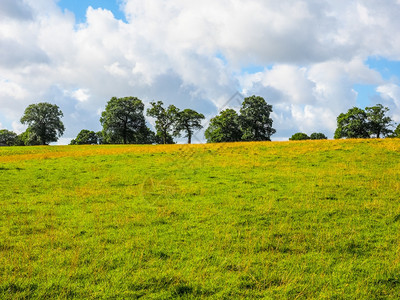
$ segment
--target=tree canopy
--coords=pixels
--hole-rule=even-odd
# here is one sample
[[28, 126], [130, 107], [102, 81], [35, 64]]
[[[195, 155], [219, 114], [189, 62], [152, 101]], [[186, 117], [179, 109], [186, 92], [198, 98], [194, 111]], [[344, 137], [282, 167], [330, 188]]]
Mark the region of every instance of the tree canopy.
[[45, 102], [41, 103], [29, 105], [25, 110], [23, 117], [21, 119], [21, 124], [28, 124], [28, 132], [31, 136], [30, 139], [38, 139], [41, 145], [46, 145], [52, 142], [56, 142], [60, 136], [65, 132], [65, 128], [61, 120], [63, 114], [57, 105], [55, 105]]
[[270, 141], [270, 137], [277, 131], [272, 127], [273, 120], [269, 117], [272, 112], [272, 105], [268, 105], [266, 101], [261, 96], [253, 96], [245, 98], [240, 111], [240, 124], [242, 132], [242, 140], [247, 141]]
[[99, 141], [97, 134], [93, 131], [91, 131], [84, 129], [82, 130], [81, 130], [75, 139], [71, 140], [70, 145], [75, 145], [94, 144], [98, 144], [98, 139]]
[[389, 129], [393, 123], [391, 118], [385, 115], [390, 110], [381, 104], [378, 104], [372, 107], [366, 107], [366, 111], [368, 123], [369, 134], [374, 136], [377, 138], [384, 137], [389, 135], [394, 132]]
[[176, 136], [180, 136], [180, 132], [183, 131], [185, 132], [185, 137], [189, 138], [188, 139], [188, 144], [191, 144], [193, 134], [195, 130], [200, 130], [203, 126], [201, 125], [201, 121], [205, 118], [203, 114], [197, 112], [191, 109], [186, 109], [177, 113], [177, 119], [175, 129], [175, 134]]
[[310, 138], [307, 134], [300, 132], [298, 133], [293, 134], [291, 138], [289, 138], [290, 141], [307, 140], [311, 139]]
[[10, 131], [6, 129], [2, 129], [1, 131], [0, 129], [0, 145], [4, 145], [11, 146], [15, 145], [17, 138], [17, 134], [14, 132]]
[[310, 135], [310, 139], [313, 140], [322, 140], [327, 139], [327, 136], [325, 134], [321, 133], [313, 133]]
[[266, 101], [261, 97], [252, 95], [254, 96], [245, 98], [240, 110], [240, 115], [238, 115], [234, 109], [227, 109], [223, 111], [217, 116], [211, 119], [209, 126], [204, 133], [208, 143], [219, 142], [252, 141], [270, 141], [270, 136], [277, 131], [272, 127], [273, 120], [269, 117], [272, 112], [272, 105], [268, 105]]
[[369, 129], [367, 117], [367, 113], [363, 110], [357, 107], [352, 107], [354, 108], [349, 109], [346, 114], [342, 113], [337, 118], [337, 128], [335, 132], [334, 139], [346, 138], [368, 138], [370, 137], [368, 128]]
[[101, 116], [100, 121], [103, 127], [103, 141], [107, 143], [126, 144], [142, 144], [147, 143], [146, 136], [149, 130], [146, 125], [145, 118], [143, 113], [144, 109], [144, 105], [142, 101], [135, 97], [128, 97], [120, 98], [112, 97], [108, 102], [106, 107]]
[[385, 114], [390, 110], [379, 103], [372, 107], [368, 107], [364, 110], [357, 107], [354, 107], [348, 110], [346, 114], [343, 113], [338, 116], [337, 121], [337, 128], [335, 132], [335, 139], [344, 138], [367, 138], [374, 137], [378, 138], [388, 136], [394, 131], [388, 128], [392, 126], [392, 119]]
[[234, 142], [241, 141], [242, 137], [242, 132], [240, 128], [239, 120], [239, 116], [234, 109], [226, 109], [217, 116], [211, 119], [209, 126], [205, 131], [205, 135], [207, 142], [211, 143], [230, 142]]
[[26, 131], [18, 135], [15, 144], [17, 146], [30, 146], [41, 145], [41, 143], [37, 135], [33, 134], [30, 130], [29, 127]]
[[172, 136], [174, 128], [176, 124], [178, 115], [180, 110], [173, 105], [168, 106], [168, 108], [164, 108], [163, 105], [164, 105], [162, 101], [158, 101], [156, 102], [151, 102], [150, 104], [152, 107], [147, 110], [147, 115], [156, 119], [156, 125], [157, 135], [159, 139], [161, 144], [172, 144], [173, 142]]

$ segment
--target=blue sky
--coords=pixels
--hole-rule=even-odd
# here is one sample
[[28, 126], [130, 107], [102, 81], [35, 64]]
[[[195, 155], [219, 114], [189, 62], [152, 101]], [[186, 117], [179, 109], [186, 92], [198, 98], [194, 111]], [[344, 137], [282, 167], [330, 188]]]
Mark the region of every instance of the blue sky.
[[396, 61], [385, 59], [386, 58], [375, 57], [371, 56], [366, 62], [367, 65], [381, 73], [382, 77], [387, 80], [391, 80], [392, 79], [395, 81], [399, 82], [400, 80], [400, 61]]
[[[389, 107], [391, 117], [400, 124], [400, 6], [399, 0], [310, 1], [294, 0], [269, 1], [259, 0], [246, 1], [118, 0], [91, 1], [87, 0], [0, 0], [0, 126], [21, 133], [26, 129], [18, 122], [28, 104], [45, 101], [57, 104], [63, 111], [66, 131], [59, 143], [68, 143], [81, 129], [100, 130], [99, 117], [110, 97], [136, 96], [148, 106], [150, 101], [161, 100], [167, 105], [173, 104], [180, 108], [192, 108], [206, 115], [208, 119], [216, 115], [227, 100], [238, 92], [246, 96], [255, 94], [264, 97], [273, 107], [274, 126], [277, 131], [272, 140], [286, 140], [295, 132], [322, 132], [332, 139], [336, 126], [336, 116], [354, 106], [363, 107], [381, 103]], [[90, 12], [90, 22], [86, 22], [86, 15], [89, 5], [93, 8]], [[74, 20], [66, 11], [74, 12]]]
[[[400, 61], [392, 61], [384, 58], [376, 57], [370, 57], [366, 60], [366, 64], [371, 68], [379, 72], [383, 78], [383, 79], [397, 83], [400, 83]], [[379, 101], [379, 93], [376, 91], [377, 85], [359, 84], [354, 85], [354, 90], [358, 92], [358, 96], [357, 101], [358, 106], [363, 107], [369, 106], [377, 104], [376, 102]]]
[[357, 102], [357, 106], [362, 108], [373, 105], [377, 104], [375, 100], [378, 95], [379, 95], [376, 90], [376, 86], [375, 85], [371, 85], [355, 84], [354, 86], [354, 90], [358, 93]]
[[114, 15], [116, 19], [125, 20], [125, 16], [120, 7], [120, 1], [106, 0], [59, 0], [57, 4], [58, 4], [60, 8], [69, 10], [74, 13], [77, 23], [84, 23], [86, 19], [86, 12], [88, 7], [90, 6], [94, 8], [100, 8], [110, 10]]

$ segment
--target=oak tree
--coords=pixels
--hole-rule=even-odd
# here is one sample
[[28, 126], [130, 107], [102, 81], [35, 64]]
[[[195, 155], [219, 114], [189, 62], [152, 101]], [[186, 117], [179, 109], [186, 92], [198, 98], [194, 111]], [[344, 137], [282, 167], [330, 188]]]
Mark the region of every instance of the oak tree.
[[235, 110], [231, 109], [226, 109], [218, 115], [210, 120], [210, 124], [204, 133], [208, 143], [233, 142], [241, 141], [242, 137], [242, 132], [240, 126], [239, 116]]
[[247, 141], [271, 141], [271, 136], [277, 131], [272, 127], [273, 121], [270, 115], [272, 112], [272, 105], [267, 104], [263, 97], [253, 95], [253, 96], [245, 98], [240, 111], [240, 124], [242, 132], [242, 140]]
[[363, 110], [357, 107], [352, 107], [354, 108], [349, 109], [347, 113], [340, 114], [337, 118], [337, 128], [335, 132], [334, 139], [346, 138], [369, 138], [370, 136], [369, 131], [369, 127], [367, 117], [367, 113]]
[[21, 124], [28, 124], [28, 131], [32, 140], [37, 139], [41, 145], [46, 145], [52, 142], [56, 142], [60, 136], [65, 132], [65, 128], [61, 120], [63, 116], [62, 112], [57, 105], [52, 104], [45, 102], [41, 103], [29, 105], [25, 110], [23, 117], [21, 119]]
[[145, 118], [143, 113], [144, 109], [144, 105], [142, 101], [135, 97], [128, 97], [120, 98], [112, 97], [108, 102], [106, 107], [101, 116], [100, 121], [103, 127], [103, 131], [102, 142], [118, 144], [136, 144], [143, 143], [143, 133], [147, 132]]

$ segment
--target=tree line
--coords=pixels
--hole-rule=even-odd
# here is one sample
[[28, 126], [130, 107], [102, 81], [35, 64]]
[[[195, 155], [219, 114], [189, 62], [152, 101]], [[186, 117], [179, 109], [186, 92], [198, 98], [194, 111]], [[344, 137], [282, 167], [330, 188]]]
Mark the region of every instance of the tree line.
[[[103, 129], [98, 132], [84, 129], [71, 141], [71, 145], [88, 144], [173, 144], [176, 137], [187, 137], [187, 143], [191, 143], [195, 132], [203, 128], [202, 122], [205, 118], [203, 114], [191, 109], [181, 110], [172, 104], [165, 108], [163, 101], [151, 102], [146, 112], [147, 116], [155, 119], [155, 133], [147, 126], [144, 111], [144, 102], [136, 97], [127, 97], [121, 98], [113, 97], [108, 102], [99, 119]], [[206, 138], [208, 142], [260, 141], [269, 140], [271, 135], [276, 132], [272, 127], [272, 120], [269, 116], [273, 108], [261, 97], [253, 96], [245, 99], [239, 115], [232, 109], [225, 110], [211, 120], [206, 132]], [[57, 140], [64, 134], [65, 128], [61, 120], [63, 113], [57, 105], [45, 102], [32, 104], [27, 107], [20, 121], [28, 127], [26, 131], [19, 135], [6, 129], [0, 130], [0, 145], [18, 146], [29, 145], [46, 145]]]
[[[112, 98], [108, 103], [100, 119], [103, 130], [97, 133], [85, 131], [81, 131], [77, 138], [73, 140], [71, 144], [86, 144], [95, 142], [95, 134], [98, 138], [98, 143], [125, 144], [173, 144], [175, 137], [187, 137], [187, 144], [191, 143], [195, 132], [203, 128], [202, 122], [204, 115], [191, 109], [181, 110], [172, 104], [165, 108], [163, 101], [150, 102], [150, 107], [147, 111], [147, 116], [155, 119], [155, 133], [147, 127], [144, 115], [144, 104], [140, 99], [133, 97], [125, 98]], [[271, 135], [276, 132], [272, 127], [273, 120], [269, 117], [273, 108], [262, 97], [253, 96], [244, 99], [239, 115], [232, 109], [226, 109], [217, 116], [211, 119], [208, 127], [204, 133], [208, 143], [244, 141], [269, 141]], [[89, 142], [88, 135], [94, 137]]]
[[[153, 102], [150, 103], [151, 108], [147, 109], [147, 116], [155, 118], [155, 124], [156, 134], [147, 126], [144, 114], [144, 105], [142, 101], [135, 97], [131, 97], [119, 98], [113, 97], [108, 103], [100, 118], [100, 122], [103, 128], [101, 132], [97, 133], [98, 137], [98, 143], [103, 144], [169, 144], [174, 143], [173, 137], [179, 137], [183, 136], [188, 138], [188, 143], [192, 143], [192, 138], [194, 131], [202, 128], [200, 121], [204, 119], [204, 115], [191, 109], [180, 110], [176, 106], [172, 105], [165, 107], [163, 101]], [[88, 144], [78, 133], [77, 139], [73, 140], [72, 143], [79, 144]]]
[[[185, 137], [190, 145], [195, 131], [203, 128], [202, 122], [204, 115], [191, 109], [181, 110], [172, 104], [165, 108], [163, 101], [152, 102], [146, 112], [147, 116], [155, 119], [155, 133], [146, 124], [143, 101], [135, 97], [127, 97], [121, 98], [113, 97], [108, 102], [99, 119], [103, 130], [96, 132], [84, 129], [80, 131], [76, 138], [71, 141], [70, 145], [93, 144], [173, 144], [176, 137]], [[271, 116], [273, 109], [261, 96], [253, 96], [245, 98], [238, 113], [232, 109], [226, 109], [210, 120], [205, 132], [205, 137], [208, 143], [248, 141], [270, 141], [272, 135], [277, 131], [272, 127], [273, 123]], [[44, 102], [36, 104], [32, 104], [27, 107], [20, 121], [27, 126], [27, 130], [19, 135], [6, 129], [0, 130], [0, 145], [16, 146], [31, 145], [47, 145], [52, 142], [56, 142], [64, 133], [65, 127], [61, 120], [63, 114], [57, 105]], [[337, 117], [337, 128], [334, 135], [335, 139], [345, 138], [400, 137], [400, 125], [393, 131], [394, 122], [387, 114], [389, 109], [380, 104], [362, 110], [355, 106]], [[314, 132], [310, 136], [301, 132], [297, 132], [288, 140], [328, 139], [323, 133]]]
[[[394, 130], [390, 129], [395, 127], [393, 120], [387, 115], [389, 108], [385, 107], [381, 104], [377, 104], [377, 105], [363, 109], [356, 107], [351, 108], [345, 113], [341, 113], [337, 118], [337, 128], [334, 135], [334, 139], [351, 138], [379, 138], [383, 137], [394, 138], [400, 138], [400, 123]], [[300, 132], [293, 135], [290, 140], [326, 139], [328, 138], [322, 133], [313, 133], [310, 137], [304, 133]]]

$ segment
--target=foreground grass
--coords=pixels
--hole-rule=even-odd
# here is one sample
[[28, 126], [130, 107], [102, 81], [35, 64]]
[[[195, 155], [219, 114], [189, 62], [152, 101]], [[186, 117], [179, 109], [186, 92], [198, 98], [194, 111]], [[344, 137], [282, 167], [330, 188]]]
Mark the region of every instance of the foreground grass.
[[248, 143], [205, 145], [140, 146], [85, 146], [0, 148], [0, 298], [8, 299], [41, 298], [141, 298], [148, 299], [193, 298], [272, 298], [365, 299], [400, 298], [400, 140], [348, 140], [331, 141], [276, 143]]

